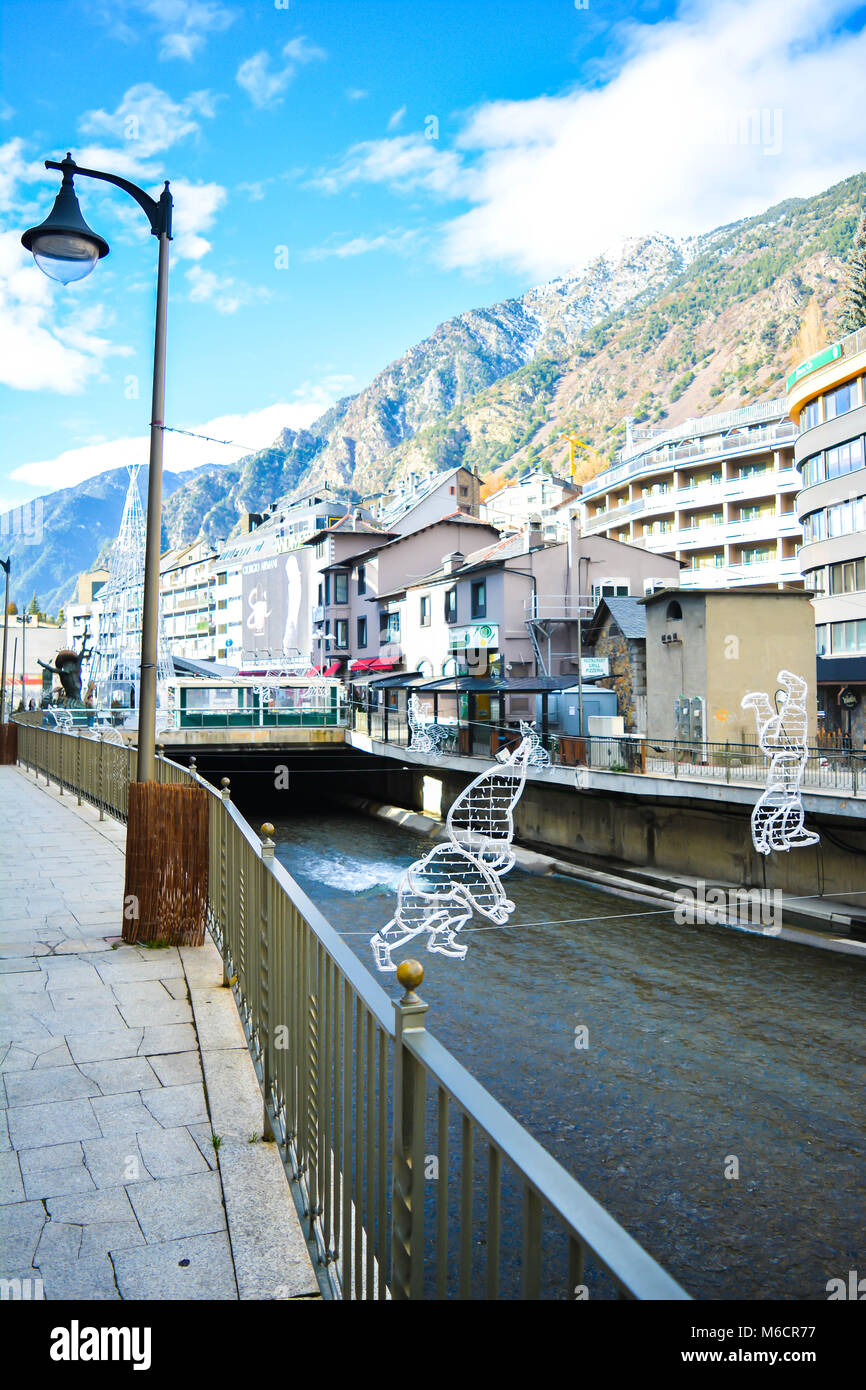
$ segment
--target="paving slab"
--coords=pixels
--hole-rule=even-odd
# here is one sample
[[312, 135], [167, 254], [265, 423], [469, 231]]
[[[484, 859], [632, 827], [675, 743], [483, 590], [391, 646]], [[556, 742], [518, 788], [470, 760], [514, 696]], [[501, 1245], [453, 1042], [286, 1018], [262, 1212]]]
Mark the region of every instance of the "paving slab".
[[117, 1285], [124, 1300], [238, 1300], [238, 1293], [231, 1248], [226, 1231], [215, 1234], [179, 1239], [111, 1254]]
[[7, 1276], [40, 1281], [48, 1300], [187, 1299], [278, 1299], [315, 1296], [317, 1285], [276, 1146], [261, 1144], [261, 1096], [231, 991], [221, 987], [223, 963], [210, 940], [202, 948], [156, 949], [120, 942], [125, 829], [13, 768], [0, 768], [0, 792], [9, 829], [0, 846], [0, 1068], [0, 1233]]
[[190, 1236], [212, 1234], [227, 1227], [219, 1173], [207, 1172], [155, 1180], [151, 1183], [135, 1185], [129, 1189], [129, 1199], [148, 1244], [162, 1242], [178, 1236]]

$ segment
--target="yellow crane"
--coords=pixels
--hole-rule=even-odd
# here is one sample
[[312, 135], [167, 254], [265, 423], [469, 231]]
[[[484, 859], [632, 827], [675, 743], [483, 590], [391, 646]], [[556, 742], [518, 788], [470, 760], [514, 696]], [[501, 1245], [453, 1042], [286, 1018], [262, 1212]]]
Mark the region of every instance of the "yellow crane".
[[567, 440], [569, 444], [570, 470], [570, 475], [573, 479], [575, 475], [575, 448], [588, 449], [588, 444], [573, 433], [561, 433], [558, 438]]

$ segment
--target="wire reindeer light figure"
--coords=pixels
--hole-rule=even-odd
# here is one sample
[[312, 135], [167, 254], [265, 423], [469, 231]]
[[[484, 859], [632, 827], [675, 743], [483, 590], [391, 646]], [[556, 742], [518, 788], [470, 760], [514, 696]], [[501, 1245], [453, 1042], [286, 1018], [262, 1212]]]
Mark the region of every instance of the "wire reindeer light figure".
[[808, 716], [806, 708], [807, 685], [803, 677], [782, 669], [777, 676], [781, 689], [776, 696], [776, 708], [770, 701], [766, 692], [752, 692], [742, 697], [741, 708], [754, 708], [760, 746], [770, 760], [766, 788], [753, 809], [751, 819], [752, 840], [757, 852], [768, 855], [775, 850], [784, 851], [817, 843], [821, 837], [805, 828], [800, 784], [808, 757]]
[[409, 697], [407, 705], [407, 715], [411, 736], [409, 747], [412, 750], [432, 758], [439, 758], [442, 753], [442, 746], [448, 736], [448, 731], [443, 727], [435, 723], [424, 714], [417, 694], [413, 692]]
[[513, 867], [515, 859], [512, 843], [514, 831], [513, 811], [525, 784], [531, 742], [526, 736], [507, 760], [477, 776], [453, 803], [446, 819], [447, 839], [406, 869], [397, 890], [397, 909], [393, 918], [370, 939], [376, 965], [382, 973], [397, 970], [391, 955], [423, 931], [428, 931], [428, 951], [463, 960], [469, 948], [457, 940], [457, 934], [476, 911], [498, 925], [503, 925], [514, 910], [514, 904], [506, 895], [499, 878]]

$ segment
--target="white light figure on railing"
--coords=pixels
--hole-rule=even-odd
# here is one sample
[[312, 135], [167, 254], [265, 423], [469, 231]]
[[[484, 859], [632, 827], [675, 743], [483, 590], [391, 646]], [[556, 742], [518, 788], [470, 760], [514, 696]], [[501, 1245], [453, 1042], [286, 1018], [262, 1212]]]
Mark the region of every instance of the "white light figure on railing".
[[[544, 770], [552, 766], [550, 754], [543, 745], [533, 723], [520, 720], [519, 726], [521, 739], [528, 739], [530, 746], [527, 761], [527, 766], [538, 770]], [[498, 761], [503, 762], [509, 758], [510, 754], [508, 749], [503, 749], [495, 755]]]
[[446, 819], [447, 842], [439, 844], [406, 870], [397, 889], [397, 909], [393, 918], [371, 940], [375, 962], [381, 973], [396, 970], [391, 954], [425, 930], [428, 934], [427, 950], [457, 959], [465, 958], [468, 947], [456, 940], [456, 935], [476, 911], [498, 925], [506, 923], [515, 905], [506, 895], [499, 878], [513, 867], [515, 857], [512, 843], [514, 832], [513, 810], [523, 791], [531, 742], [525, 737], [506, 761], [497, 764], [475, 778], [453, 803]]
[[407, 705], [407, 715], [411, 737], [409, 748], [428, 757], [437, 758], [442, 755], [442, 746], [448, 736], [448, 730], [432, 721], [424, 714], [417, 694], [413, 692], [409, 697]]
[[751, 823], [753, 844], [758, 852], [767, 855], [775, 850], [784, 851], [817, 843], [820, 836], [805, 829], [800, 787], [808, 755], [808, 717], [806, 707], [807, 684], [803, 678], [783, 669], [777, 676], [781, 689], [777, 692], [775, 709], [766, 692], [751, 692], [741, 700], [741, 708], [754, 708], [760, 746], [770, 760], [766, 789], [752, 810]]

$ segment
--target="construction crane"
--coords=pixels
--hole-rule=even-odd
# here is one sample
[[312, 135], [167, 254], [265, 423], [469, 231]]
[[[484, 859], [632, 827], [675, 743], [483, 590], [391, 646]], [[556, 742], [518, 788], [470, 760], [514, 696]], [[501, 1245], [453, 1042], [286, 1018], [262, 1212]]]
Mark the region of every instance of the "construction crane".
[[575, 448], [588, 449], [588, 444], [573, 433], [562, 433], [557, 437], [567, 440], [569, 444], [570, 470], [570, 475], [573, 479], [575, 475]]

